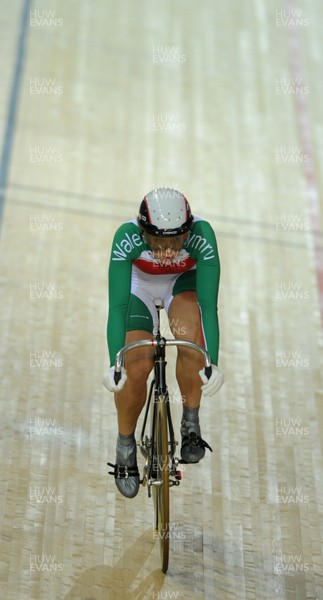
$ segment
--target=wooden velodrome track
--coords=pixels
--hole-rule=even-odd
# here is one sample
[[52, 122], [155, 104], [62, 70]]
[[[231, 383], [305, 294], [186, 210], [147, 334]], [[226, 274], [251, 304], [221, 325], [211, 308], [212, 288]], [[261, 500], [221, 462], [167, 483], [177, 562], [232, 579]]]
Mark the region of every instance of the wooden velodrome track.
[[[1, 249], [1, 368], [1, 563], [0, 598], [6, 600], [204, 599], [209, 600], [323, 600], [322, 337], [323, 316], [322, 199], [323, 122], [322, 36], [323, 16], [320, 0], [294, 1], [221, 2], [186, 0], [151, 2], [147, 0], [46, 1], [12, 0], [1, 10], [1, 199], [3, 206]], [[112, 235], [121, 222], [135, 217], [141, 197], [155, 186], [174, 186], [185, 192], [195, 213], [209, 220], [216, 231], [222, 267], [219, 309], [221, 332], [220, 364], [227, 382], [213, 402], [202, 402], [202, 433], [214, 448], [199, 465], [187, 466], [181, 486], [171, 491], [172, 534], [168, 575], [160, 573], [158, 544], [154, 538], [152, 504], [143, 488], [133, 501], [116, 494], [113, 478], [107, 476], [106, 461], [115, 459], [116, 419], [113, 397], [100, 384], [108, 361], [105, 338], [108, 258]], [[178, 432], [181, 409], [171, 359], [169, 369], [173, 414]]]

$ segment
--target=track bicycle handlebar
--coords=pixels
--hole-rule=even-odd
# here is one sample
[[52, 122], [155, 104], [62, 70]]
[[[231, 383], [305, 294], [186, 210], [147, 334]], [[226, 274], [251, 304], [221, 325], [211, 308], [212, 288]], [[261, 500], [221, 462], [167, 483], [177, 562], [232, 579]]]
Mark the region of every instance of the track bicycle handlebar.
[[132, 349], [146, 347], [154, 347], [163, 345], [168, 346], [184, 346], [198, 351], [203, 356], [205, 365], [204, 372], [208, 379], [211, 377], [212, 370], [211, 361], [209, 354], [204, 348], [193, 342], [183, 340], [169, 339], [162, 338], [159, 340], [154, 339], [150, 340], [139, 340], [135, 342], [131, 342], [120, 349], [115, 358], [115, 365], [114, 380], [117, 385], [121, 377], [121, 368], [123, 364], [125, 354]]

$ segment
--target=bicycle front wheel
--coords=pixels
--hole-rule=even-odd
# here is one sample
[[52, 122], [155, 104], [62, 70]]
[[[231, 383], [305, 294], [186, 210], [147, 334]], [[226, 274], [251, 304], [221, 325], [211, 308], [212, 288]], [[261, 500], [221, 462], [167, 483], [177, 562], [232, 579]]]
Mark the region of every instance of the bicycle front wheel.
[[169, 552], [169, 465], [168, 442], [168, 434], [166, 404], [163, 397], [159, 397], [157, 405], [156, 425], [155, 429], [154, 460], [156, 468], [156, 473], [158, 485], [153, 486], [153, 492], [155, 515], [155, 523], [160, 545], [160, 549], [162, 568], [162, 572], [166, 573], [168, 568]]

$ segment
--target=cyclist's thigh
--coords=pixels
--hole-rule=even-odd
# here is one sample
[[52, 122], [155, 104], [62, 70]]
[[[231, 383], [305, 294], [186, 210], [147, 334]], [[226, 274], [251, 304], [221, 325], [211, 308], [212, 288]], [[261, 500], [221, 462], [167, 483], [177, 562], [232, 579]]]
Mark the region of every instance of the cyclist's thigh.
[[[143, 339], [153, 339], [154, 315], [147, 299], [146, 301], [131, 293], [128, 307], [126, 327], [126, 343], [137, 341]], [[138, 348], [128, 352], [125, 357], [125, 366], [130, 377], [147, 377], [152, 367], [153, 347], [149, 348]]]
[[155, 318], [156, 320], [156, 308], [154, 307], [153, 300], [146, 291], [145, 289], [140, 289], [137, 294], [131, 292], [128, 306], [126, 322], [126, 331], [145, 331], [151, 334], [153, 333]]
[[196, 290], [196, 270], [191, 270], [182, 274], [177, 278], [172, 290], [172, 294], [165, 304], [167, 311], [171, 330], [176, 339], [185, 339], [199, 344], [203, 344], [203, 340], [201, 332], [201, 324], [200, 313], [198, 305]]
[[203, 345], [203, 339], [202, 335], [200, 313], [197, 300], [197, 295], [194, 290], [179, 292], [171, 301], [168, 311], [168, 316], [170, 327], [175, 338], [178, 339], [184, 339]]

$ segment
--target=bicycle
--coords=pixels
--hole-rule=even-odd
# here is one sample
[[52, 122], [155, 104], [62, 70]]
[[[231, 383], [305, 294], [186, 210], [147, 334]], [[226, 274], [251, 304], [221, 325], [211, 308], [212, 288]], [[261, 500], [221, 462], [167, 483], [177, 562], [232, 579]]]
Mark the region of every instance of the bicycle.
[[[200, 352], [204, 358], [205, 368], [205, 375], [210, 378], [212, 370], [210, 356], [206, 350], [197, 344], [189, 341], [172, 339], [165, 339], [160, 333], [160, 311], [163, 307], [163, 302], [160, 298], [154, 300], [158, 317], [156, 334], [152, 340], [141, 340], [127, 344], [116, 354], [114, 379], [117, 384], [121, 377], [121, 370], [124, 360], [124, 355], [131, 350], [143, 347], [154, 347], [154, 377], [150, 385], [141, 432], [140, 441], [138, 445], [145, 460], [141, 484], [147, 487], [149, 497], [153, 495], [155, 526], [160, 542], [161, 568], [163, 573], [167, 572], [169, 560], [169, 488], [180, 484], [181, 478], [181, 472], [178, 467], [180, 461], [175, 455], [176, 447], [178, 443], [175, 438], [166, 379], [166, 346], [185, 346]], [[149, 433], [147, 435], [148, 425], [148, 417], [150, 417]]]

